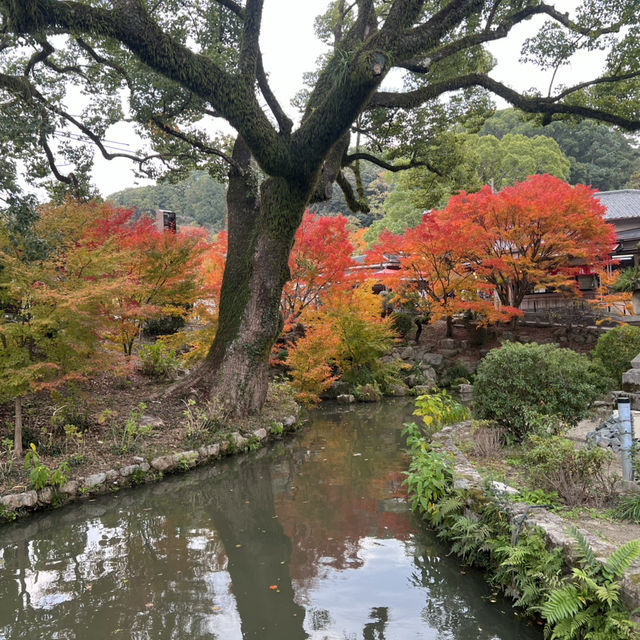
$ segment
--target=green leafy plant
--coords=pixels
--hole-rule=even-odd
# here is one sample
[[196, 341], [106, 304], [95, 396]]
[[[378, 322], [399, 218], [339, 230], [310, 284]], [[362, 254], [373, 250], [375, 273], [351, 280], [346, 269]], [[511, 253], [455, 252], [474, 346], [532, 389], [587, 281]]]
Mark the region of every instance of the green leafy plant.
[[284, 430], [284, 426], [282, 423], [273, 421], [269, 426], [269, 433], [275, 436], [280, 436], [283, 434]]
[[576, 449], [570, 440], [559, 436], [547, 437], [533, 436], [528, 441], [529, 445], [523, 452], [523, 460], [529, 471], [529, 475], [535, 486], [548, 491], [554, 491], [570, 506], [589, 503], [600, 504], [608, 499], [613, 491], [615, 480], [607, 475], [606, 470], [613, 457], [611, 453], [599, 447], [587, 447]]
[[561, 548], [548, 549], [544, 533], [538, 529], [525, 531], [514, 546], [509, 539], [498, 539], [494, 541], [492, 553], [497, 566], [490, 580], [491, 584], [497, 587], [506, 595], [514, 599], [515, 606], [522, 607], [531, 613], [538, 613], [552, 586], [558, 586], [564, 567], [564, 556]]
[[640, 327], [623, 324], [608, 331], [599, 337], [593, 352], [594, 359], [600, 361], [615, 385], [620, 385], [622, 374], [631, 368], [631, 360], [640, 353]]
[[407, 444], [410, 450], [411, 462], [406, 475], [405, 484], [408, 488], [412, 509], [429, 520], [437, 516], [437, 504], [442, 498], [450, 493], [453, 483], [453, 462], [451, 456], [435, 451], [431, 447], [422, 436], [418, 427], [413, 423], [408, 423], [402, 433], [407, 439]]
[[614, 517], [618, 519], [638, 523], [640, 522], [640, 495], [634, 495], [632, 496], [628, 496], [621, 499], [613, 511]]
[[139, 423], [147, 407], [146, 404], [141, 402], [130, 413], [125, 423], [121, 436], [120, 446], [122, 451], [127, 451], [139, 439], [147, 435], [153, 431], [153, 423], [143, 425]]
[[175, 350], [170, 348], [160, 340], [151, 345], [145, 345], [140, 348], [138, 355], [141, 361], [141, 374], [158, 379], [172, 379], [176, 374], [180, 366], [180, 362]]
[[577, 544], [576, 555], [580, 566], [573, 568], [571, 577], [565, 579], [564, 583], [551, 591], [540, 610], [547, 623], [545, 635], [553, 640], [619, 640], [637, 638], [638, 626], [630, 621], [628, 612], [620, 600], [620, 581], [626, 570], [640, 555], [640, 540], [635, 540], [627, 543], [614, 552], [604, 563], [597, 560], [591, 547], [579, 530], [572, 528], [572, 534]]
[[537, 489], [521, 488], [517, 495], [512, 496], [513, 501], [524, 502], [533, 505], [555, 505], [559, 503], [560, 499], [558, 494], [556, 491], [548, 492], [542, 489]]
[[68, 481], [70, 470], [67, 462], [63, 462], [53, 470], [42, 464], [35, 444], [30, 443], [30, 448], [25, 457], [25, 470], [29, 471], [30, 484], [35, 490], [39, 490], [48, 485], [56, 487], [61, 487]]
[[536, 416], [556, 416], [568, 425], [574, 425], [587, 414], [590, 403], [608, 388], [607, 379], [599, 366], [593, 363], [585, 356], [568, 349], [563, 349], [551, 344], [525, 344], [506, 342], [501, 348], [490, 351], [478, 367], [473, 387], [475, 411], [478, 417], [495, 420], [506, 429], [513, 438], [519, 441], [540, 426]]
[[429, 432], [434, 433], [444, 426], [456, 423], [464, 420], [470, 417], [469, 411], [466, 407], [458, 402], [444, 390], [437, 393], [419, 396], [416, 399], [414, 415], [420, 416]]

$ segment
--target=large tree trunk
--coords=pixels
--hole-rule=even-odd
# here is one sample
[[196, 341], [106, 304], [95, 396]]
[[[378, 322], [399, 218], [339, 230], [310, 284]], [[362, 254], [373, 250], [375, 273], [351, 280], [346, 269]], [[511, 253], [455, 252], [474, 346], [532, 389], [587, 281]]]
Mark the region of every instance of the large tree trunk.
[[296, 230], [300, 223], [312, 183], [302, 184], [280, 178], [269, 177], [258, 187], [257, 171], [250, 164], [251, 155], [246, 145], [238, 136], [232, 157], [238, 165], [231, 170], [227, 198], [229, 243], [221, 294], [219, 319], [215, 340], [205, 360], [191, 377], [176, 387], [178, 393], [194, 389], [199, 395], [220, 403], [228, 416], [243, 416], [260, 411], [266, 399], [270, 350], [282, 329], [280, 302], [282, 290], [290, 276], [288, 262]]

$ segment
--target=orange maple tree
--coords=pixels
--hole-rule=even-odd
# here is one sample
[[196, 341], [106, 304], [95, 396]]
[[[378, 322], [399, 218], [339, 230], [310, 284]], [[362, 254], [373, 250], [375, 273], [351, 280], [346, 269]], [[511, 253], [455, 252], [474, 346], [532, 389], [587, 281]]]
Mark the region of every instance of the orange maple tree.
[[308, 306], [317, 307], [323, 297], [332, 286], [338, 286], [345, 283], [347, 270], [355, 264], [352, 259], [353, 247], [347, 227], [347, 219], [341, 215], [330, 217], [317, 216], [306, 211], [302, 222], [296, 233], [294, 245], [289, 258], [290, 280], [285, 286], [282, 294], [281, 307], [285, 320], [285, 326], [293, 324]]
[[399, 263], [400, 268], [396, 271], [389, 270], [381, 275], [386, 287], [393, 291], [395, 305], [419, 316], [428, 317], [431, 323], [443, 319], [447, 321], [447, 334], [452, 335], [452, 322], [454, 315], [467, 311], [475, 313], [479, 324], [504, 320], [519, 312], [511, 307], [496, 309], [493, 303], [491, 285], [477, 276], [470, 264], [471, 257], [476, 254], [476, 242], [468, 219], [447, 219], [436, 211], [424, 215], [421, 224], [399, 236], [384, 231], [379, 242], [368, 255], [370, 260], [384, 261], [385, 256], [393, 255]]
[[[503, 305], [519, 307], [525, 295], [537, 287], [560, 288], [577, 292], [575, 277], [581, 267], [596, 265], [607, 258], [615, 242], [615, 228], [604, 221], [604, 208], [595, 197], [592, 188], [582, 185], [572, 186], [550, 175], [537, 175], [495, 194], [487, 185], [478, 193], [456, 195], [437, 217], [470, 233], [475, 249], [468, 254], [469, 262], [476, 274], [494, 288]], [[453, 235], [451, 241], [459, 241]]]
[[205, 230], [191, 230], [187, 233], [169, 233], [157, 230], [152, 220], [145, 218], [135, 220], [132, 210], [114, 208], [107, 204], [68, 203], [59, 207], [48, 207], [43, 212], [40, 225], [52, 229], [46, 233], [57, 240], [57, 251], [60, 258], [60, 277], [69, 283], [92, 283], [91, 296], [96, 312], [96, 327], [103, 339], [121, 347], [125, 356], [132, 355], [133, 345], [145, 322], [153, 318], [171, 315], [184, 317], [202, 292], [202, 257], [207, 246]]

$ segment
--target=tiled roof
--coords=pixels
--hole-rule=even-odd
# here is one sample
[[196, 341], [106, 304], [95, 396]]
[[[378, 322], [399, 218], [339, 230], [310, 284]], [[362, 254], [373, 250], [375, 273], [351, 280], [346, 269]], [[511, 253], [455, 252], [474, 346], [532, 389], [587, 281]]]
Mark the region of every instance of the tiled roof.
[[607, 209], [605, 219], [609, 221], [636, 218], [640, 218], [640, 189], [627, 189], [595, 193], [595, 195]]

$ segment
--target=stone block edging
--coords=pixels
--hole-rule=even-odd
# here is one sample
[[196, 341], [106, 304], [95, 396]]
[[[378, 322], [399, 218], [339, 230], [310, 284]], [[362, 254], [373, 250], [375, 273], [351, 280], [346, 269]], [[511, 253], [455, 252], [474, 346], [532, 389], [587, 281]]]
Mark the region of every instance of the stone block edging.
[[[575, 542], [567, 530], [572, 526], [578, 529], [589, 543], [598, 559], [604, 560], [620, 547], [602, 540], [573, 521], [569, 521], [544, 508], [537, 507], [526, 514], [525, 527], [537, 527], [543, 530], [550, 546], [562, 548], [569, 563], [574, 555]], [[493, 498], [485, 493], [485, 481], [453, 441], [457, 433], [469, 427], [471, 422], [464, 422], [459, 424], [447, 427], [433, 435], [432, 439], [445, 451], [451, 454], [454, 460], [454, 486], [458, 489], [470, 489], [487, 499]], [[631, 612], [640, 607], [640, 560], [634, 563], [624, 575], [621, 581], [621, 597]], [[511, 524], [519, 525], [530, 505], [524, 503], [505, 500], [504, 507]], [[493, 491], [498, 494], [518, 493], [517, 489], [504, 484], [493, 482]], [[483, 504], [479, 501], [476, 506], [481, 509]], [[473, 511], [474, 505], [468, 507]]]
[[[0, 496], [0, 524], [29, 515], [37, 511], [94, 496], [110, 493], [120, 489], [159, 480], [166, 474], [186, 471], [212, 462], [224, 456], [245, 451], [254, 443], [262, 444], [268, 440], [280, 437], [279, 433], [271, 434], [264, 428], [258, 428], [245, 436], [236, 431], [229, 434], [221, 442], [203, 446], [196, 450], [181, 451], [155, 457], [148, 462], [138, 456], [133, 457], [134, 463], [121, 466], [120, 468], [103, 471], [71, 479], [58, 489], [48, 486], [37, 491], [32, 489], [18, 493], [10, 493]], [[298, 424], [298, 416], [288, 416], [280, 422], [284, 433], [295, 430]]]

